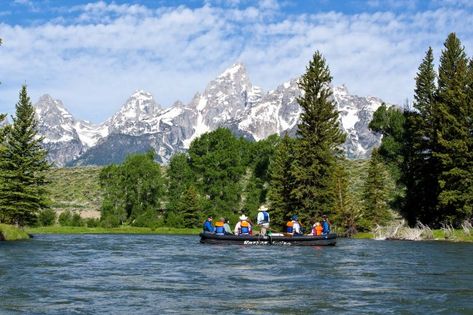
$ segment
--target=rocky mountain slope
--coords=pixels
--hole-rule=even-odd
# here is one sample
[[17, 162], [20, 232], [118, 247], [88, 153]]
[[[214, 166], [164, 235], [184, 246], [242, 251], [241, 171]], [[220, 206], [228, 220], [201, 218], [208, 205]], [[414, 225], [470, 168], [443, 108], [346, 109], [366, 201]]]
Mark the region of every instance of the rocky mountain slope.
[[[131, 95], [118, 112], [103, 123], [98, 125], [75, 119], [59, 100], [55, 100], [48, 95], [42, 96], [35, 106], [39, 123], [39, 132], [44, 138], [44, 145], [49, 151], [49, 159], [58, 166], [71, 165], [101, 165], [122, 161], [127, 154], [155, 149], [159, 161], [166, 162], [173, 153], [186, 150], [194, 138], [219, 127], [227, 127], [237, 134], [252, 140], [261, 140], [272, 134], [295, 133], [301, 110], [296, 100], [301, 93], [295, 78], [279, 86], [274, 90], [266, 92], [251, 83], [243, 64], [235, 64], [209, 83], [204, 91], [195, 95], [189, 104], [177, 102], [165, 110], [156, 102], [151, 94], [144, 91], [138, 91]], [[333, 87], [333, 95], [340, 112], [341, 128], [347, 132], [348, 136], [344, 147], [349, 158], [362, 158], [368, 156], [373, 146], [379, 143], [379, 137], [369, 131], [368, 125], [374, 112], [383, 101], [375, 97], [361, 97], [350, 94], [345, 86]]]

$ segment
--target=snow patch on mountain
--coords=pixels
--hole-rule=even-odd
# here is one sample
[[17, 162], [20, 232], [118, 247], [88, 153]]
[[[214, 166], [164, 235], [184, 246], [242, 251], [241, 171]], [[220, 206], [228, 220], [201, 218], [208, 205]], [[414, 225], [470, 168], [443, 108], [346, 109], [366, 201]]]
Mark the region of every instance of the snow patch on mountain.
[[[49, 159], [60, 166], [77, 161], [77, 164], [100, 164], [121, 159], [128, 153], [151, 148], [155, 150], [159, 161], [166, 162], [174, 153], [187, 150], [192, 141], [203, 134], [219, 127], [227, 127], [237, 135], [250, 139], [261, 140], [273, 134], [283, 135], [286, 131], [291, 135], [295, 134], [302, 110], [296, 99], [302, 95], [296, 79], [285, 82], [273, 90], [266, 92], [259, 87], [253, 85], [249, 79], [244, 64], [236, 63], [224, 71], [214, 80], [210, 82], [202, 93], [197, 93], [188, 105], [178, 102], [163, 110], [150, 93], [142, 90], [134, 92], [114, 115], [103, 123], [98, 125], [75, 119], [59, 100], [55, 100], [48, 95], [43, 95], [35, 106], [39, 124], [39, 133], [45, 137], [44, 143], [49, 152]], [[367, 157], [374, 146], [379, 144], [380, 136], [373, 133], [367, 128], [374, 112], [383, 101], [375, 97], [361, 97], [350, 94], [345, 85], [337, 87], [332, 87], [333, 97], [339, 111], [341, 128], [348, 134], [344, 148], [348, 157], [353, 158]]]

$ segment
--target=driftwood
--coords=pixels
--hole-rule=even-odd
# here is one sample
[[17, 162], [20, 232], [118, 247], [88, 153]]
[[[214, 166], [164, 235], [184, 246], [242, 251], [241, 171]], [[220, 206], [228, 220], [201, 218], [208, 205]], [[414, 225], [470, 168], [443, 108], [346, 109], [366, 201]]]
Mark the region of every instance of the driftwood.
[[407, 226], [404, 220], [402, 220], [395, 224], [385, 227], [377, 226], [374, 231], [375, 239], [382, 240], [419, 240], [432, 239], [433, 235], [432, 230], [427, 226], [419, 222], [413, 229]]

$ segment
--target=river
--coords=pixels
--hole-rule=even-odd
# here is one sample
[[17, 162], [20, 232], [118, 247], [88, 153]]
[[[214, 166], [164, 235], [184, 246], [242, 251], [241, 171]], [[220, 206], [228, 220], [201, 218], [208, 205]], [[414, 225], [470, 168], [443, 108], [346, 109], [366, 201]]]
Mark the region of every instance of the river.
[[335, 247], [224, 246], [199, 244], [198, 236], [128, 235], [37, 235], [31, 241], [0, 242], [0, 314], [201, 314], [205, 313], [256, 314], [325, 314], [473, 314], [473, 244], [462, 243], [357, 240], [341, 239]]

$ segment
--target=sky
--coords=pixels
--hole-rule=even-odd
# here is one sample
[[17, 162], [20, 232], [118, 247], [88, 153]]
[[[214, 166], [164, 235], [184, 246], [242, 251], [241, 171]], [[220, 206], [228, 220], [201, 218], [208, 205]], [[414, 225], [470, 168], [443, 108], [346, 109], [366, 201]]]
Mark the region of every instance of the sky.
[[462, 42], [468, 55], [473, 55], [473, 1], [467, 0], [298, 0], [186, 0], [111, 1], [55, 0], [0, 0], [0, 37], [3, 41], [0, 51], [0, 113], [13, 114], [21, 85], [26, 83], [33, 103], [44, 93], [62, 101], [75, 118], [100, 123], [115, 113], [135, 90], [142, 89], [152, 93], [156, 101], [165, 109], [178, 100], [188, 104], [196, 92], [201, 92], [210, 81], [236, 62], [244, 63], [252, 83], [268, 91], [289, 80], [301, 76], [316, 49], [324, 55], [331, 71], [334, 85], [345, 84], [351, 93], [362, 96], [377, 96], [390, 103], [402, 104], [413, 99], [414, 79], [419, 65], [428, 47], [432, 46], [437, 63], [447, 34], [455, 32]]

